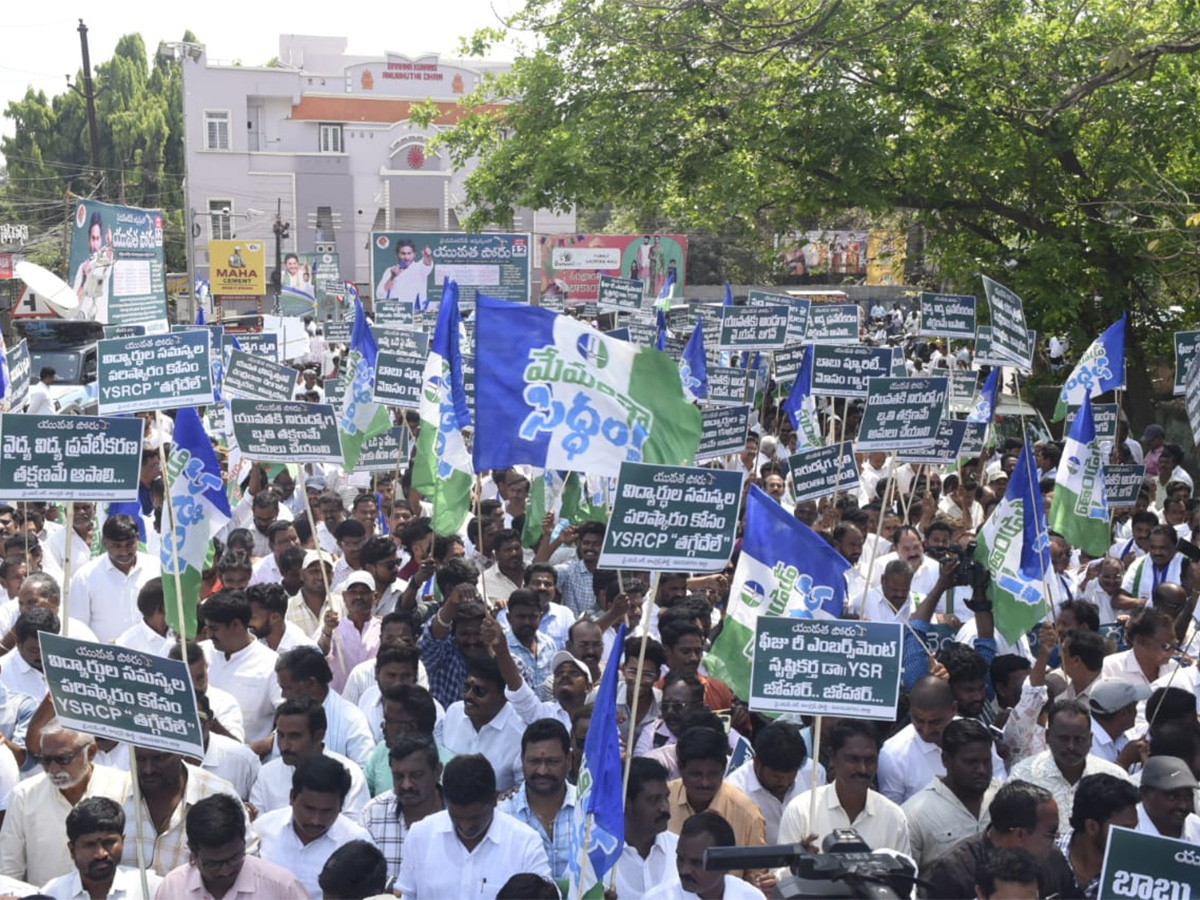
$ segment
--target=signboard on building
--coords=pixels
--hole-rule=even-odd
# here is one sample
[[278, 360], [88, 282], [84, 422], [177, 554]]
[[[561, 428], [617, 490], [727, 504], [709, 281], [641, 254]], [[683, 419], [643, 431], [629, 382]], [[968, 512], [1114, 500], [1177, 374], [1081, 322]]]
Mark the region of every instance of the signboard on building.
[[108, 324], [130, 324], [142, 322], [161, 322], [164, 329], [167, 318], [163, 230], [165, 217], [162, 211], [112, 205], [92, 200], [78, 200], [71, 225], [67, 281], [76, 291], [82, 318]]
[[468, 234], [462, 233], [376, 232], [371, 235], [372, 295], [375, 300], [427, 301], [440, 302], [444, 279], [449, 278], [459, 285], [461, 306], [472, 307], [478, 292], [499, 299], [527, 304], [530, 296], [530, 235], [511, 233]]
[[210, 291], [215, 296], [261, 296], [267, 292], [266, 242], [253, 240], [211, 240], [209, 244], [210, 276]]
[[537, 235], [535, 264], [540, 274], [539, 297], [563, 298], [568, 306], [598, 301], [601, 275], [642, 281], [645, 299], [657, 298], [670, 275], [675, 275], [673, 297], [685, 296], [687, 241], [686, 235], [670, 234], [622, 235], [598, 234]]

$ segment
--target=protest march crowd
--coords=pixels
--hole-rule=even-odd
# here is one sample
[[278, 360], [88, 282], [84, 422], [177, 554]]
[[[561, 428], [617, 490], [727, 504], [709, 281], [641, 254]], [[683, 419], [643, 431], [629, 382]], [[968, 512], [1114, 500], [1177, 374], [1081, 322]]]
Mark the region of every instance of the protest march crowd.
[[[614, 470], [560, 464], [481, 465], [480, 445], [497, 439], [506, 402], [484, 403], [486, 328], [479, 299], [474, 439], [454, 430], [457, 341], [443, 339], [451, 315], [438, 314], [435, 415], [392, 407], [385, 424], [409, 427], [414, 451], [390, 471], [360, 472], [331, 462], [259, 462], [238, 451], [229, 433], [189, 409], [146, 412], [137, 502], [118, 504], [3, 503], [0, 626], [0, 895], [17, 897], [548, 898], [563, 896], [740, 898], [832, 895], [967, 898], [1097, 897], [1111, 828], [1200, 844], [1197, 675], [1200, 512], [1182, 450], [1153, 425], [1134, 441], [1123, 418], [1106, 443], [1073, 424], [1065, 441], [993, 437], [950, 465], [906, 462], [902, 450], [858, 452], [856, 481], [798, 499], [791, 470], [811, 434], [854, 440], [864, 401], [761, 394], [741, 450], [698, 465], [741, 477], [727, 563], [714, 569], [602, 568]], [[755, 645], [752, 603], [767, 597], [772, 615], [796, 615], [799, 587], [782, 590], [746, 574], [753, 558], [778, 579], [782, 564], [752, 546], [753, 518], [770, 515], [801, 551], [794, 579], [821, 602], [807, 617], [848, 625], [889, 623], [900, 637], [879, 667], [900, 685], [885, 716], [762, 712], [751, 699], [747, 673]], [[137, 747], [69, 728], [56, 714], [42, 668], [42, 632], [179, 660], [190, 670], [203, 737], [203, 758]], [[213, 457], [230, 515], [207, 538], [197, 590], [180, 598], [168, 560], [172, 459], [185, 444], [194, 459]], [[977, 371], [968, 351], [921, 339], [909, 316], [877, 306], [862, 338], [903, 346], [910, 376], [950, 368], [974, 371], [985, 427], [996, 405], [996, 369]], [[1087, 454], [1146, 467], [1136, 502], [1094, 516], [1078, 508]], [[792, 843], [844, 869], [798, 894], [789, 861], [736, 852]], [[317, 404], [332, 353], [297, 361], [296, 397]], [[457, 439], [476, 464], [463, 489], [452, 457]], [[362, 348], [339, 353], [352, 390]], [[826, 680], [823, 697], [870, 695]], [[705, 866], [707, 850], [734, 855], [724, 870]], [[878, 859], [884, 873], [855, 878], [865, 859]], [[549, 404], [543, 432], [559, 424]]]

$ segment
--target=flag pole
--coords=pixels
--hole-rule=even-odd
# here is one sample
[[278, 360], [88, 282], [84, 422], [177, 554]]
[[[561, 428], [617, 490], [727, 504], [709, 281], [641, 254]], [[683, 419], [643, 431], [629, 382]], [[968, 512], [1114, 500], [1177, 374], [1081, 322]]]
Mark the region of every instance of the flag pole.
[[[132, 789], [135, 812], [135, 851], [142, 891], [142, 896], [146, 898], [150, 897], [144, 849], [141, 838], [144, 822], [143, 803], [138, 774], [137, 748], [134, 744], [129, 745]], [[186, 654], [183, 658], [186, 663]]]
[[637, 720], [637, 703], [641, 679], [644, 671], [650, 609], [653, 604], [660, 576], [656, 570], [651, 576], [651, 582], [643, 602], [642, 631], [632, 697], [626, 696], [630, 709], [623, 778], [623, 799], [628, 789], [633, 754]]
[[895, 472], [896, 454], [894, 453], [890, 456], [887, 475], [888, 483], [880, 513], [875, 534], [876, 538], [872, 547], [865, 579], [862, 603], [864, 607], [867, 594], [871, 588], [871, 580], [881, 538], [883, 520], [892, 498], [895, 484]]
[[[482, 496], [482, 477], [480, 473], [475, 474], [475, 499], [474, 504], [477, 527], [477, 535], [481, 545], [483, 542], [483, 526], [481, 510]], [[486, 585], [486, 557], [483, 546], [477, 546], [475, 551], [483, 557], [479, 570], [480, 574], [480, 587], [483, 595], [485, 606], [489, 605], [488, 595]]]
[[[814, 833], [813, 829], [817, 810], [817, 797], [816, 793], [818, 777], [820, 769], [819, 757], [822, 716], [817, 714], [812, 721], [812, 741], [811, 756], [813, 767], [812, 786], [810, 790], [809, 815], [808, 822], [810, 833]], [[807, 836], [801, 834], [801, 839]]]
[[[582, 900], [584, 894], [583, 887], [583, 882], [588, 866], [588, 852], [592, 828], [594, 820], [594, 814], [589, 812], [586, 816], [586, 821], [584, 838], [581, 845], [580, 856], [580, 877], [577, 884], [578, 893], [576, 895], [576, 900]], [[614, 874], [614, 879], [616, 866], [612, 867]]]
[[[74, 501], [66, 503], [64, 534], [63, 573], [63, 582], [61, 594], [61, 607], [62, 611], [61, 628], [62, 637], [68, 637], [68, 624], [70, 620], [70, 613], [69, 604], [72, 548], [74, 533]], [[27, 572], [28, 570], [28, 551], [29, 543], [26, 539]]]
[[170, 537], [169, 542], [172, 562], [173, 576], [175, 587], [181, 657], [186, 663], [187, 658], [186, 649], [187, 632], [178, 549], [178, 544], [173, 505], [170, 474], [165, 453], [165, 431], [163, 427], [161, 410], [155, 412], [160, 437], [158, 447], [158, 451], [164, 479], [164, 503]]

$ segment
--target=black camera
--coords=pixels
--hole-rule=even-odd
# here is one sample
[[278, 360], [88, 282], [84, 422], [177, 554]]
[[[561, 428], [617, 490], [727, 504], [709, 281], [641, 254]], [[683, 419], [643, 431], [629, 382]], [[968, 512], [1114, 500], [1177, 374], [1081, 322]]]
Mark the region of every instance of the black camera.
[[789, 867], [794, 875], [781, 880], [778, 886], [779, 895], [784, 898], [877, 898], [887, 900], [909, 897], [917, 877], [916, 869], [907, 858], [891, 853], [874, 853], [854, 829], [838, 829], [828, 834], [822, 844], [822, 853], [813, 855], [798, 844], [757, 847], [736, 847], [710, 848], [705, 851], [704, 866], [706, 870], [729, 870]]
[[958, 560], [958, 565], [952, 587], [966, 586], [974, 589], [987, 583], [984, 580], [987, 574], [987, 570], [975, 557], [977, 542], [972, 540], [965, 548], [955, 545], [929, 548], [928, 554], [940, 563], [949, 558]]

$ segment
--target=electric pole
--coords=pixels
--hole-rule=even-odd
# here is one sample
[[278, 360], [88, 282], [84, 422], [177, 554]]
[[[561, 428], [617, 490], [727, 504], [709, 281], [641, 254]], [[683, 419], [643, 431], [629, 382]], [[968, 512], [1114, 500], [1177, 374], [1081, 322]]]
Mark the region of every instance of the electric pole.
[[275, 315], [281, 314], [282, 274], [283, 270], [282, 247], [282, 241], [289, 236], [290, 228], [290, 223], [283, 223], [281, 217], [281, 198], [277, 198], [277, 215], [272, 229], [275, 236], [275, 277], [274, 281], [275, 295]]
[[83, 75], [83, 91], [79, 90], [78, 85], [73, 88], [84, 97], [86, 104], [90, 144], [91, 161], [96, 187], [99, 193], [103, 180], [103, 176], [100, 164], [99, 138], [95, 104], [96, 95], [93, 89], [92, 73], [87, 33], [88, 29], [81, 17], [78, 29], [81, 44]]

